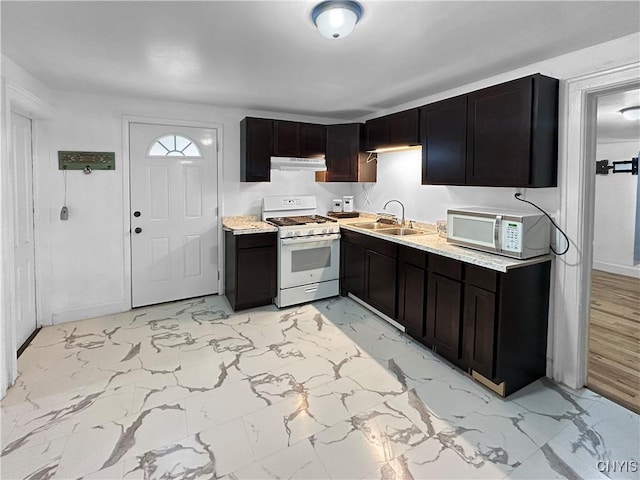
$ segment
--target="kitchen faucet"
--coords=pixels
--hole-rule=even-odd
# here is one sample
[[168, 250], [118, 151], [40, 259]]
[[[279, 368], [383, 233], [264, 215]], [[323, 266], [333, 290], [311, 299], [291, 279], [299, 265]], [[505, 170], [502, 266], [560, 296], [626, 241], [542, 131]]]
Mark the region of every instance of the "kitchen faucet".
[[394, 202], [398, 203], [401, 207], [402, 208], [402, 212], [400, 226], [404, 226], [405, 224], [405, 208], [403, 204], [403, 203], [398, 200], [393, 199], [388, 201], [387, 201], [383, 207], [383, 210], [385, 210], [389, 203]]

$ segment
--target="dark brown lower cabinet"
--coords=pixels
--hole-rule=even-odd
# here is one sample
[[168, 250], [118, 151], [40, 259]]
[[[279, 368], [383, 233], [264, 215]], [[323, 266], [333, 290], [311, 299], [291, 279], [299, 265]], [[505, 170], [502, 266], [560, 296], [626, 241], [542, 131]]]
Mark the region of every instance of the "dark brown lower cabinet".
[[341, 244], [341, 294], [345, 297], [347, 293], [351, 293], [361, 299], [364, 299], [365, 283], [365, 248], [354, 243], [343, 241]]
[[395, 320], [397, 316], [397, 245], [392, 242], [345, 230], [342, 234], [341, 249], [341, 292], [343, 296], [350, 293], [364, 301], [381, 312]]
[[277, 233], [263, 233], [244, 235], [233, 235], [233, 232], [225, 232], [225, 295], [234, 310], [239, 310], [273, 303], [277, 286], [277, 252], [276, 247]]
[[417, 340], [431, 347], [431, 343], [426, 342], [424, 329], [426, 293], [426, 267], [428, 254], [424, 251], [414, 248], [403, 246], [399, 248], [398, 275], [398, 322], [405, 327], [407, 333]]
[[433, 346], [436, 352], [454, 363], [459, 364], [461, 360], [462, 326], [462, 282], [445, 277], [429, 271], [427, 286], [426, 329], [426, 338]]
[[403, 325], [411, 336], [421, 341], [424, 337], [425, 301], [426, 274], [425, 269], [403, 261], [399, 266], [398, 281], [398, 322]]
[[464, 341], [464, 350], [463, 355], [465, 364], [489, 379], [494, 379], [495, 353], [494, 349], [496, 328], [496, 294], [472, 285], [466, 285], [464, 299], [464, 317], [463, 321]]
[[463, 338], [463, 363], [472, 375], [503, 396], [509, 395], [546, 374], [546, 353], [551, 261], [541, 263], [513, 269], [504, 274], [467, 264], [465, 270]]
[[394, 243], [354, 232], [343, 230], [341, 257], [341, 295], [351, 293], [404, 326], [408, 334], [472, 375], [476, 379], [504, 397], [545, 375], [550, 276], [550, 261], [516, 268], [503, 273], [469, 264], [439, 255], [404, 246], [399, 247]]
[[388, 316], [393, 319], [397, 318], [396, 300], [397, 288], [396, 284], [397, 266], [397, 258], [370, 250], [366, 250], [366, 271], [365, 292], [364, 301]]

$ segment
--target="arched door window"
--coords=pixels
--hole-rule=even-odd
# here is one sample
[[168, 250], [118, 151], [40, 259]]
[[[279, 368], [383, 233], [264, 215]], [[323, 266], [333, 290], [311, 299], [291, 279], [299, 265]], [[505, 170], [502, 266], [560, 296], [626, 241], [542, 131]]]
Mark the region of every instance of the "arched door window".
[[202, 154], [197, 144], [191, 139], [185, 136], [177, 134], [170, 134], [161, 137], [154, 141], [149, 148], [147, 155], [150, 156], [175, 156], [202, 157]]

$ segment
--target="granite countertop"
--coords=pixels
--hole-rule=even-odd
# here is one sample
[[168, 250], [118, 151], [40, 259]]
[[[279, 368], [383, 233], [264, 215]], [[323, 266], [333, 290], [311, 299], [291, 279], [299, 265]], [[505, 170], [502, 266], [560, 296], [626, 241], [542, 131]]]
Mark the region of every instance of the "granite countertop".
[[237, 235], [261, 233], [277, 232], [278, 228], [261, 220], [259, 216], [255, 215], [244, 215], [240, 216], [222, 217], [223, 230], [234, 232], [233, 235]]
[[520, 260], [457, 246], [450, 244], [436, 233], [435, 225], [413, 222], [413, 228], [427, 232], [422, 235], [396, 236], [356, 227], [358, 223], [372, 222], [372, 215], [362, 216], [358, 218], [344, 219], [338, 220], [342, 228], [359, 233], [364, 234], [428, 252], [440, 255], [471, 264], [505, 273], [512, 269], [548, 261], [553, 257], [546, 255], [524, 260]]
[[[551, 259], [550, 254], [525, 260], [520, 260], [457, 246], [448, 243], [446, 239], [437, 235], [435, 225], [413, 221], [413, 228], [424, 231], [424, 234], [405, 236], [395, 236], [357, 227], [357, 223], [371, 223], [377, 219], [377, 215], [366, 212], [360, 212], [360, 217], [337, 219], [342, 228], [356, 232], [447, 257], [467, 263], [498, 271], [503, 273], [515, 268], [545, 262]], [[244, 215], [240, 216], [222, 217], [224, 231], [232, 231], [234, 235], [253, 234], [258, 233], [277, 232], [277, 227], [263, 221], [256, 215]]]

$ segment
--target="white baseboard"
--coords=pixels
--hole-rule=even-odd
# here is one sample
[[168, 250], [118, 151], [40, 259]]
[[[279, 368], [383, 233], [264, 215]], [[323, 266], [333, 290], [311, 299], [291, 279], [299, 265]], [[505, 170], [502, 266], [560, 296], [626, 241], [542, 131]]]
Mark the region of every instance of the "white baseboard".
[[397, 329], [403, 332], [406, 332], [406, 328], [399, 323], [365, 302], [352, 294], [348, 292], [348, 297], [366, 308], [374, 313], [393, 326]]
[[53, 312], [52, 317], [52, 324], [58, 324], [81, 320], [119, 313], [130, 310], [132, 306], [123, 299], [121, 301], [96, 305], [81, 307], [79, 308]]
[[599, 270], [607, 272], [636, 278], [640, 278], [640, 266], [632, 267], [614, 264], [609, 263], [605, 262], [599, 262], [594, 260], [593, 265], [593, 269]]

